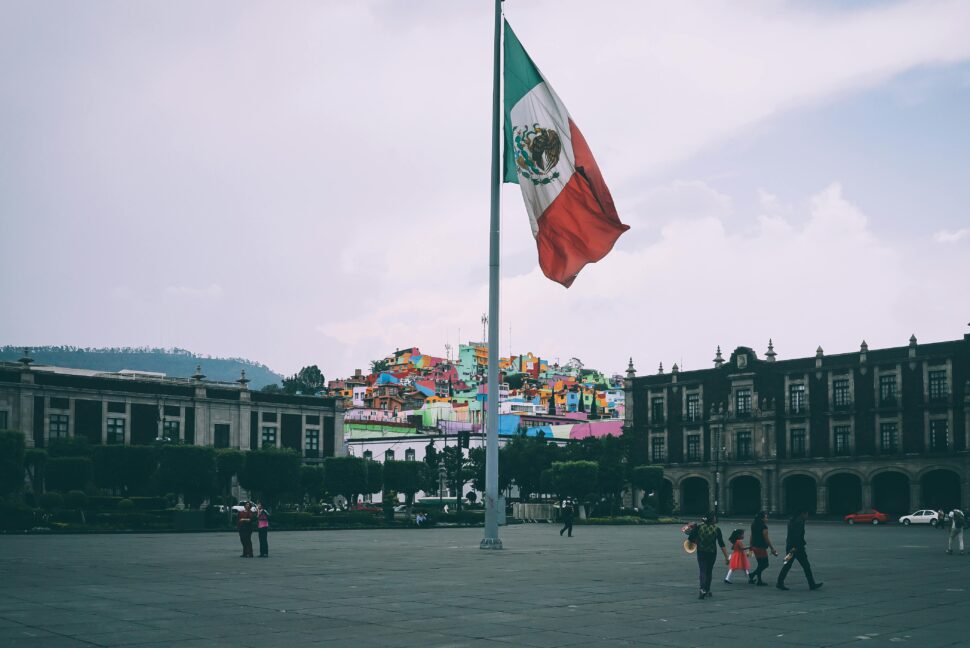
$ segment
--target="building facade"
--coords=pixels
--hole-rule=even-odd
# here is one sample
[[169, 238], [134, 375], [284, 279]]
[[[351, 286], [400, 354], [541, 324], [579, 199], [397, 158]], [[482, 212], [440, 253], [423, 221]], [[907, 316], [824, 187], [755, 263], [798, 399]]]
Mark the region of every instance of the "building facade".
[[140, 372], [109, 373], [44, 366], [32, 366], [28, 357], [20, 363], [0, 363], [0, 428], [24, 432], [28, 447], [45, 447], [56, 438], [85, 437], [92, 445], [113, 444], [148, 445], [159, 441], [245, 450], [267, 447], [291, 448], [310, 462], [343, 454], [343, 411], [336, 399], [250, 391], [244, 375], [235, 384], [207, 382], [199, 369], [192, 378], [182, 379]]
[[864, 341], [858, 352], [826, 356], [820, 347], [814, 357], [779, 361], [770, 340], [764, 359], [747, 347], [738, 347], [726, 360], [718, 347], [713, 369], [680, 372], [675, 364], [670, 372], [638, 377], [631, 361], [626, 378], [624, 427], [644, 463], [662, 464], [666, 470], [663, 497], [684, 513], [695, 514], [713, 508], [733, 514], [750, 514], [762, 509], [779, 515], [803, 507], [820, 514], [841, 514], [872, 508], [893, 514], [920, 508], [948, 508], [970, 502], [970, 337], [959, 340], [920, 345], [914, 335], [907, 346], [870, 350]]

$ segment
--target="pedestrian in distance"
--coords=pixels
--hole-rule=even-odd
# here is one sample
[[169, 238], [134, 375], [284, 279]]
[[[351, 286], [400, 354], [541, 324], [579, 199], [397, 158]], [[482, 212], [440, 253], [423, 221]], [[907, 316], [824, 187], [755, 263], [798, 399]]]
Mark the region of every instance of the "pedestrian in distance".
[[561, 504], [561, 510], [562, 520], [564, 524], [563, 528], [562, 528], [559, 533], [561, 537], [564, 532], [568, 532], [568, 537], [572, 537], [573, 525], [573, 515], [574, 515], [571, 502], [567, 501], [563, 501]]
[[239, 512], [237, 516], [237, 528], [242, 546], [243, 550], [241, 557], [253, 557], [252, 534], [254, 513], [251, 502], [247, 501], [244, 506], [244, 509]]
[[780, 590], [788, 590], [784, 583], [785, 579], [793, 564], [797, 560], [804, 571], [810, 590], [814, 591], [822, 587], [823, 583], [815, 581], [806, 550], [805, 525], [808, 515], [807, 509], [802, 508], [789, 520], [786, 542], [788, 552], [776, 583], [776, 588]]
[[261, 502], [258, 502], [255, 515], [256, 519], [259, 547], [260, 552], [259, 557], [268, 557], [268, 539], [269, 521], [270, 517], [269, 513], [263, 506]]
[[755, 517], [752, 523], [750, 545], [758, 564], [757, 568], [749, 574], [749, 584], [760, 586], [766, 586], [762, 579], [762, 575], [769, 565], [768, 553], [769, 549], [773, 556], [778, 556], [778, 553], [771, 542], [766, 522], [767, 516], [767, 511], [760, 511]]
[[942, 509], [937, 511], [937, 520], [936, 527], [939, 529], [945, 529], [945, 522], [946, 518]]
[[744, 546], [743, 542], [744, 536], [744, 529], [735, 529], [730, 536], [728, 542], [732, 547], [732, 551], [729, 562], [729, 568], [724, 579], [725, 584], [732, 584], [731, 577], [734, 571], [739, 570], [744, 570], [745, 574], [750, 577], [750, 563], [746, 554], [749, 548]]
[[700, 594], [698, 598], [702, 599], [713, 596], [710, 590], [713, 569], [717, 558], [717, 550], [719, 546], [727, 565], [730, 562], [721, 531], [717, 525], [717, 520], [715, 512], [709, 512], [692, 531], [688, 539], [697, 546], [696, 552], [699, 571]]
[[952, 556], [953, 550], [954, 538], [958, 539], [958, 544], [959, 552], [962, 556], [965, 553], [964, 548], [964, 529], [966, 525], [966, 519], [964, 513], [959, 509], [955, 508], [949, 513], [951, 529], [949, 533], [946, 553]]

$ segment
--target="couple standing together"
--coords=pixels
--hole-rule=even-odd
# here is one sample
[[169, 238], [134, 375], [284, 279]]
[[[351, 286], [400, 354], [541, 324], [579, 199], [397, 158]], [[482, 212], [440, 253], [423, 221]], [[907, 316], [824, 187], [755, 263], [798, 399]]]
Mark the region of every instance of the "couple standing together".
[[268, 546], [269, 512], [263, 507], [261, 502], [257, 504], [256, 509], [252, 509], [252, 502], [246, 501], [243, 510], [239, 511], [237, 519], [237, 527], [243, 551], [241, 557], [253, 557], [252, 534], [254, 526], [258, 533], [260, 549], [260, 557], [268, 557]]
[[[697, 547], [697, 558], [699, 569], [700, 592], [699, 599], [712, 597], [710, 590], [713, 568], [717, 558], [717, 548], [721, 551], [729, 567], [734, 568], [728, 555], [721, 531], [717, 524], [716, 514], [712, 512], [702, 519], [701, 523], [692, 534]], [[789, 520], [786, 544], [788, 552], [775, 586], [780, 590], [788, 590], [784, 583], [785, 579], [796, 559], [802, 567], [811, 590], [819, 589], [824, 584], [815, 581], [807, 555], [805, 536], [805, 522], [808, 516], [807, 510], [801, 510]], [[754, 572], [749, 573], [749, 584], [763, 585], [762, 574], [769, 565], [768, 552], [778, 555], [769, 537], [766, 511], [761, 511], [755, 517], [751, 526], [751, 550], [757, 560], [758, 566]], [[735, 552], [745, 550], [739, 538], [735, 543]]]

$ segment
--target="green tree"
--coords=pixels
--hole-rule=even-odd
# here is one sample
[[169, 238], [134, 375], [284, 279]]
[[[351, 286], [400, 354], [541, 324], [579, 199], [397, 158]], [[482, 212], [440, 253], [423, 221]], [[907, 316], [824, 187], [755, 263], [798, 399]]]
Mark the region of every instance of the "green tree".
[[48, 453], [51, 458], [64, 457], [90, 457], [92, 454], [92, 449], [85, 437], [69, 437], [65, 438], [52, 439], [48, 445]]
[[[469, 469], [471, 473], [471, 482], [474, 489], [483, 493], [486, 489], [486, 479], [487, 467], [485, 447], [478, 446], [469, 450]], [[512, 481], [510, 472], [509, 455], [505, 448], [500, 448], [498, 453], [499, 463], [499, 476], [498, 492], [504, 492], [508, 490]]]
[[78, 456], [63, 456], [52, 458], [47, 462], [46, 477], [47, 486], [54, 490], [65, 492], [73, 490], [85, 491], [93, 479], [93, 463], [90, 458]]
[[31, 486], [32, 491], [36, 497], [44, 492], [44, 481], [46, 464], [49, 458], [47, 451], [41, 448], [30, 448], [25, 451], [24, 458], [24, 463]]
[[326, 383], [324, 376], [317, 365], [303, 367], [303, 368], [293, 376], [286, 378], [282, 381], [282, 389], [284, 393], [291, 394], [297, 394], [312, 395], [324, 388]]
[[378, 374], [387, 370], [389, 366], [389, 363], [387, 359], [381, 359], [379, 360], [373, 360], [370, 364], [371, 374]]
[[228, 497], [232, 487], [232, 481], [233, 477], [237, 477], [243, 468], [245, 461], [245, 454], [237, 449], [229, 448], [223, 448], [216, 451], [216, 478], [220, 493], [224, 497]]
[[86, 494], [83, 490], [70, 490], [64, 498], [64, 504], [66, 508], [72, 509], [78, 511], [80, 518], [82, 524], [86, 524], [86, 520], [84, 512], [84, 508], [86, 508], [88, 503], [88, 498]]
[[374, 460], [365, 460], [366, 478], [366, 483], [363, 494], [371, 494], [381, 492], [384, 486], [383, 473], [383, 467], [381, 463]]
[[401, 461], [391, 460], [385, 462], [383, 467], [384, 487], [389, 490], [405, 493], [405, 502], [408, 508], [408, 516], [410, 516], [415, 493], [422, 490], [422, 463], [414, 461]]
[[560, 496], [571, 498], [581, 502], [588, 501], [590, 495], [596, 493], [598, 486], [598, 463], [591, 461], [569, 461], [567, 462], [556, 462], [552, 464], [553, 479]]
[[324, 481], [326, 490], [330, 493], [343, 496], [347, 501], [349, 505], [355, 504], [358, 494], [364, 492], [367, 487], [367, 470], [363, 459], [349, 456], [342, 457], [329, 457], [324, 460]]
[[198, 508], [204, 500], [211, 496], [215, 489], [216, 470], [215, 449], [208, 447], [185, 445], [164, 446], [160, 451], [158, 475], [159, 484], [163, 492], [173, 492], [183, 496], [185, 504], [191, 508]]
[[25, 472], [25, 439], [23, 433], [14, 431], [0, 431], [0, 494], [18, 493], [23, 489]]
[[441, 458], [433, 442], [429, 442], [425, 448], [425, 456], [423, 462], [425, 466], [422, 472], [423, 482], [421, 489], [427, 493], [437, 493], [439, 489], [439, 465]]
[[299, 475], [299, 489], [301, 497], [306, 501], [310, 503], [316, 503], [324, 493], [324, 482], [325, 478], [323, 465], [301, 465]]
[[664, 471], [662, 466], [656, 465], [641, 465], [633, 468], [630, 473], [630, 479], [632, 486], [644, 492], [642, 504], [644, 506], [650, 497], [653, 502], [653, 507], [656, 511], [659, 506], [659, 494], [662, 483]]
[[522, 499], [527, 500], [541, 491], [540, 477], [543, 470], [548, 469], [555, 460], [559, 459], [559, 448], [554, 444], [550, 443], [543, 437], [534, 437], [518, 436], [505, 446], [504, 456], [500, 459], [500, 474], [503, 464], [507, 464], [510, 478], [518, 486]]
[[442, 453], [443, 460], [445, 469], [446, 481], [451, 489], [456, 493], [456, 507], [460, 512], [461, 508], [462, 493], [465, 485], [471, 475], [468, 459], [464, 456], [463, 449], [458, 446], [446, 446]]
[[250, 451], [245, 454], [244, 465], [239, 475], [240, 484], [264, 503], [270, 510], [274, 510], [282, 495], [296, 492], [298, 489], [300, 458], [298, 454], [290, 449], [269, 448]]
[[126, 497], [137, 495], [144, 495], [152, 492], [153, 479], [157, 469], [157, 450], [151, 446], [137, 446], [110, 445], [96, 447], [94, 454], [94, 479], [97, 486], [119, 493]]
[[271, 383], [263, 386], [260, 390], [260, 392], [267, 393], [282, 393], [282, 389], [280, 385], [275, 383]]

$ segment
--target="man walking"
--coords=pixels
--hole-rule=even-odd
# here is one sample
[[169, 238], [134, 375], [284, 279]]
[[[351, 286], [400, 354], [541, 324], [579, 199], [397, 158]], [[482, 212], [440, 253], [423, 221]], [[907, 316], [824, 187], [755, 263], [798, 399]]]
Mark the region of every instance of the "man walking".
[[786, 542], [788, 553], [777, 580], [776, 588], [780, 590], [789, 590], [783, 583], [795, 560], [799, 562], [805, 574], [810, 590], [814, 591], [822, 587], [823, 583], [815, 582], [806, 550], [805, 531], [805, 522], [808, 516], [808, 509], [802, 508], [789, 520]]
[[767, 585], [762, 581], [762, 574], [769, 565], [768, 553], [769, 549], [773, 555], [777, 557], [778, 553], [771, 542], [766, 521], [767, 515], [766, 511], [760, 511], [755, 517], [751, 526], [751, 536], [750, 543], [751, 549], [757, 560], [758, 568], [749, 575], [749, 584], [755, 584], [759, 586]]
[[561, 504], [561, 512], [564, 525], [560, 532], [560, 536], [562, 536], [564, 532], [568, 532], [568, 537], [572, 537], [573, 523], [573, 511], [571, 502], [567, 501], [563, 501]]
[[964, 513], [959, 509], [954, 508], [949, 514], [951, 525], [946, 553], [952, 555], [953, 549], [954, 538], [958, 538], [959, 552], [962, 556], [964, 553], [964, 544], [963, 531], [966, 524], [966, 519]]

